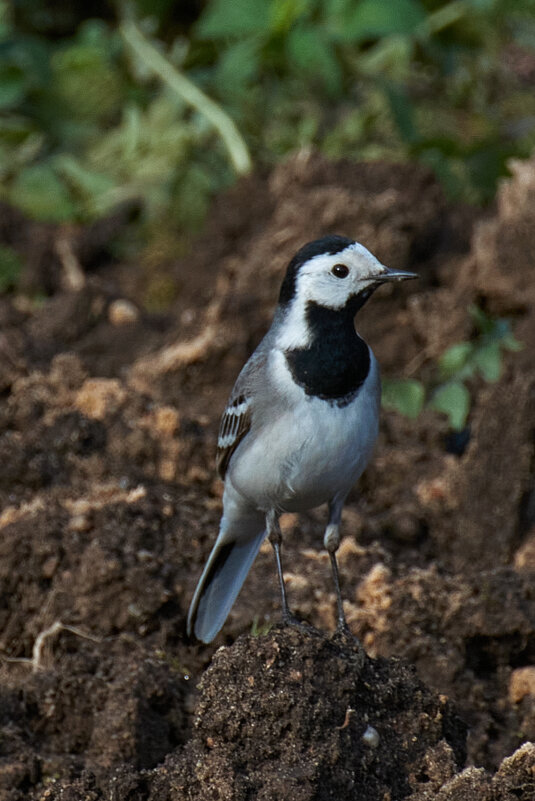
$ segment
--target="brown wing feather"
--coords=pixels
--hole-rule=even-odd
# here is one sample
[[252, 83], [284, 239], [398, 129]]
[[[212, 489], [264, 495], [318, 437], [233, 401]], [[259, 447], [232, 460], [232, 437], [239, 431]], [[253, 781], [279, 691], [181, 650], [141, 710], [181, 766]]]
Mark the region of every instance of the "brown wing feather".
[[232, 454], [251, 428], [251, 417], [248, 398], [244, 395], [239, 395], [230, 401], [221, 420], [216, 455], [216, 465], [218, 473], [222, 479], [224, 479]]

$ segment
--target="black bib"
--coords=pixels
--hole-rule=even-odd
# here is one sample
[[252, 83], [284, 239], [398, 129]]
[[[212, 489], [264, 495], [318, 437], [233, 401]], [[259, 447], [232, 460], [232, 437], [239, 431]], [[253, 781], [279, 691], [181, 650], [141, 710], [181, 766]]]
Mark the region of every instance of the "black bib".
[[312, 336], [310, 344], [306, 347], [286, 351], [285, 356], [294, 380], [309, 395], [344, 406], [351, 402], [366, 379], [370, 368], [370, 354], [368, 346], [356, 333], [353, 322], [355, 313], [365, 300], [364, 298], [353, 298], [343, 309], [334, 310], [309, 301], [306, 311], [307, 323]]

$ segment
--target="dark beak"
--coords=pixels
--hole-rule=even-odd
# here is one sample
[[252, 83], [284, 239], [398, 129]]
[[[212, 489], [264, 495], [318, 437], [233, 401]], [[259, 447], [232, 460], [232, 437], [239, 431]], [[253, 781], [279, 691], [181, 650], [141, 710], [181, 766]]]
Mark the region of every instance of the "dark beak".
[[396, 282], [410, 279], [414, 279], [420, 277], [415, 273], [406, 271], [390, 269], [391, 268], [385, 268], [385, 272], [374, 276], [374, 280], [378, 283], [384, 283], [392, 281]]

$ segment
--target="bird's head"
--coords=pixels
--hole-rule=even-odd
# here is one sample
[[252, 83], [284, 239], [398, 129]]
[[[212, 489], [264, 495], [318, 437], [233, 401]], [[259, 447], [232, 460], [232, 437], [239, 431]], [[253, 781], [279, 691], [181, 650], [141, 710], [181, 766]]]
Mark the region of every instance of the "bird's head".
[[395, 282], [417, 277], [415, 273], [398, 270], [389, 269], [380, 262], [361, 244], [343, 236], [331, 235], [308, 243], [299, 250], [290, 262], [280, 291], [279, 304], [285, 308], [297, 302], [303, 306], [310, 302], [334, 310], [346, 308], [354, 314], [366, 301], [377, 287], [384, 283]]

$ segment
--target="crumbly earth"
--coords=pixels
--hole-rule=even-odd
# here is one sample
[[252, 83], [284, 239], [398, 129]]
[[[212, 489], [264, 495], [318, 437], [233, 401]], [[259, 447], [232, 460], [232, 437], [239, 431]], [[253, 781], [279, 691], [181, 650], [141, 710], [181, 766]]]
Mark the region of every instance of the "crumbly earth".
[[[329, 163], [311, 153], [297, 156], [268, 176], [253, 176], [219, 199], [193, 251], [162, 266], [177, 295], [167, 312], [149, 312], [145, 306], [147, 266], [114, 261], [109, 243], [125, 223], [127, 209], [94, 227], [73, 229], [30, 223], [6, 207], [0, 215], [0, 241], [18, 249], [25, 261], [24, 288], [42, 301], [5, 295], [0, 306], [0, 800], [139, 801], [286, 799], [389, 801], [532, 801], [535, 795], [535, 636], [534, 382], [535, 310], [535, 160], [518, 164], [486, 215], [447, 204], [429, 173], [411, 165]], [[340, 566], [348, 623], [366, 651], [349, 638], [334, 637], [335, 606], [327, 555], [320, 550], [325, 511], [283, 516], [285, 573], [293, 611], [323, 632], [278, 628], [279, 602], [270, 547], [263, 547], [223, 631], [210, 647], [187, 642], [183, 631], [189, 600], [218, 528], [222, 493], [212, 465], [220, 413], [240, 367], [267, 329], [286, 262], [301, 243], [333, 231], [357, 237], [388, 265], [416, 270], [422, 278], [408, 286], [382, 288], [360, 314], [357, 323], [389, 377], [414, 376], [432, 382], [437, 355], [474, 334], [468, 306], [475, 302], [494, 316], [509, 317], [524, 350], [506, 354], [503, 374], [495, 384], [471, 379], [472, 409], [464, 439], [451, 437], [443, 416], [428, 409], [415, 421], [384, 411], [377, 453], [344, 511]]]

